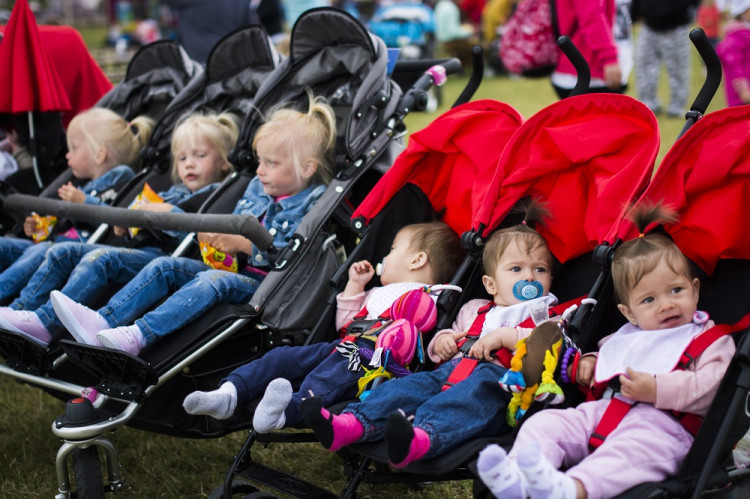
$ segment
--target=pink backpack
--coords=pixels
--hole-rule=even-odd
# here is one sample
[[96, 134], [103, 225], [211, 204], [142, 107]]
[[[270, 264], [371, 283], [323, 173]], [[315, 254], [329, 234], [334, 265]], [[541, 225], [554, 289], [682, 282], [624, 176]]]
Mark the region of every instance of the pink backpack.
[[555, 0], [520, 0], [515, 10], [505, 26], [500, 43], [500, 57], [507, 70], [516, 74], [533, 77], [545, 76], [550, 74], [556, 66], [559, 56], [559, 50], [556, 44], [558, 33], [556, 15]]

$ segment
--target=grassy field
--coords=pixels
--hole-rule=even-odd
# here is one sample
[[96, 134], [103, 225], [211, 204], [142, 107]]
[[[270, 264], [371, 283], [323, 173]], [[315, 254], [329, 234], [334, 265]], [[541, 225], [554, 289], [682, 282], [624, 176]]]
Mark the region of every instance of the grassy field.
[[[190, 440], [161, 436], [125, 427], [109, 436], [118, 450], [127, 480], [124, 493], [118, 497], [133, 498], [204, 497], [221, 483], [235, 453], [246, 436], [244, 432], [210, 440]], [[52, 420], [63, 412], [63, 403], [35, 388], [19, 384], [5, 376], [0, 378], [0, 406], [4, 407], [0, 422], [0, 469], [4, 473], [0, 483], [0, 497], [52, 497], [56, 492], [55, 456], [60, 444], [50, 431]], [[342, 461], [316, 444], [275, 445], [254, 454], [257, 461], [295, 473], [335, 491], [341, 491], [346, 483], [341, 472]], [[528, 80], [501, 78], [490, 78], [483, 83], [475, 97], [496, 99], [511, 104], [527, 117], [555, 101], [555, 96], [547, 80]], [[467, 497], [471, 495], [470, 481], [446, 484], [429, 484], [418, 490], [397, 486], [360, 486], [359, 497], [405, 497], [424, 498]], [[409, 130], [418, 130], [428, 124], [456, 98], [465, 83], [464, 79], [452, 78], [444, 89], [444, 104], [436, 114], [413, 114], [408, 119]], [[682, 120], [659, 116], [662, 142], [659, 160], [674, 141], [683, 124]], [[691, 95], [696, 95], [703, 78], [701, 64], [695, 60]], [[725, 106], [724, 97], [721, 89], [710, 110]], [[665, 99], [667, 91], [663, 82], [662, 92]]]

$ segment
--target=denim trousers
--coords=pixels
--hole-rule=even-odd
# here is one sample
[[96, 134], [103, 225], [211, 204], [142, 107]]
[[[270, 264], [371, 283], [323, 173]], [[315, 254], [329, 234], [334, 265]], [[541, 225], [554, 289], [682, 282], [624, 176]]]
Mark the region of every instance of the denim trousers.
[[[260, 283], [259, 279], [224, 271], [210, 269], [204, 263], [188, 258], [159, 257], [149, 263], [126, 285], [110, 299], [109, 303], [99, 311], [112, 327], [131, 324], [137, 325], [143, 333], [147, 344], [151, 344], [160, 338], [177, 330], [199, 317], [218, 303], [241, 303], [249, 301]], [[161, 299], [170, 296], [155, 309], [151, 310]]]
[[273, 348], [262, 357], [238, 368], [227, 376], [222, 382], [229, 381], [237, 388], [237, 404], [244, 404], [263, 394], [269, 382], [277, 378], [284, 378], [290, 381], [295, 390], [285, 412], [286, 426], [295, 426], [303, 422], [299, 409], [303, 397], [308, 397], [310, 392], [322, 399], [325, 406], [352, 399], [356, 396], [358, 389], [357, 381], [363, 376], [361, 371], [354, 372], [347, 370], [348, 361], [335, 348], [339, 340], [328, 343], [320, 343], [303, 346], [285, 346]]
[[423, 430], [430, 436], [430, 447], [424, 458], [431, 458], [446, 452], [472, 438], [498, 435], [509, 430], [505, 414], [510, 395], [499, 387], [498, 381], [506, 369], [490, 362], [480, 362], [468, 377], [443, 392], [442, 387], [460, 359], [454, 359], [431, 371], [423, 371], [402, 378], [386, 381], [373, 390], [363, 402], [351, 404], [343, 411], [353, 414], [364, 427], [363, 441], [373, 441], [382, 439], [387, 416], [400, 408], [409, 416], [414, 415], [413, 426]]
[[49, 293], [56, 289], [75, 301], [85, 304], [89, 303], [106, 290], [107, 286], [122, 285], [134, 277], [141, 268], [161, 254], [160, 249], [153, 247], [138, 249], [121, 248], [80, 243], [57, 243], [49, 250], [44, 261], [16, 301], [22, 308], [35, 311], [42, 323], [52, 335], [53, 340], [63, 335], [65, 331], [54, 310], [49, 299]]
[[52, 241], [35, 244], [30, 240], [17, 238], [0, 237], [0, 266], [3, 270], [0, 274], [0, 302], [4, 302], [17, 296], [44, 259], [45, 252], [53, 245]]

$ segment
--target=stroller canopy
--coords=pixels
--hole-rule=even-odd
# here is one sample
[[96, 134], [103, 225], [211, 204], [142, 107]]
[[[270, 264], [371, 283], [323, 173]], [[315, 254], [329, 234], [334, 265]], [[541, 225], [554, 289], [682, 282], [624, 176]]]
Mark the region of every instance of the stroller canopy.
[[402, 153], [353, 214], [353, 218], [362, 216], [367, 223], [387, 204], [398, 190], [408, 183], [416, 185], [427, 195], [436, 211], [442, 214], [443, 220], [459, 234], [470, 229], [472, 215], [478, 208], [504, 146], [523, 121], [521, 115], [509, 105], [491, 100], [482, 100], [467, 103], [450, 110], [436, 119], [424, 129], [411, 135], [407, 149]]
[[255, 131], [263, 119], [263, 114], [273, 106], [285, 103], [307, 106], [306, 92], [309, 88], [317, 96], [326, 97], [337, 115], [339, 142], [337, 152], [356, 159], [372, 142], [372, 134], [383, 129], [383, 121], [393, 115], [401, 95], [400, 89], [386, 77], [387, 49], [382, 40], [373, 37], [360, 22], [344, 11], [324, 7], [308, 10], [298, 18], [292, 30], [289, 55], [264, 82], [258, 91], [254, 103], [259, 112], [253, 114], [243, 128], [239, 142], [244, 150], [249, 151]]
[[97, 102], [96, 106], [109, 108], [129, 120], [141, 115], [147, 115], [155, 119], [161, 116], [168, 105], [192, 80], [200, 77], [203, 73], [203, 68], [196, 62], [190, 59], [182, 47], [176, 42], [169, 40], [158, 40], [139, 49], [129, 62], [124, 80], [117, 85]]
[[542, 200], [552, 217], [539, 231], [546, 239], [552, 252], [561, 263], [590, 251], [603, 240], [607, 232], [620, 217], [628, 202], [637, 198], [647, 185], [659, 147], [659, 128], [654, 114], [640, 102], [627, 96], [612, 94], [588, 94], [569, 98], [546, 107], [524, 123], [505, 147], [486, 197], [474, 218], [474, 229], [487, 236], [510, 211], [517, 201], [527, 196]]
[[[670, 149], [638, 203], [652, 203], [661, 202], [679, 212], [679, 222], [664, 227], [683, 253], [704, 271], [711, 274], [720, 259], [750, 259], [750, 230], [736, 230], [746, 221], [748, 211], [744, 203], [750, 196], [750, 122], [747, 115], [747, 107], [732, 107], [710, 113], [693, 125]], [[635, 225], [629, 220], [624, 219], [608, 234], [607, 241], [628, 240], [638, 235]]]

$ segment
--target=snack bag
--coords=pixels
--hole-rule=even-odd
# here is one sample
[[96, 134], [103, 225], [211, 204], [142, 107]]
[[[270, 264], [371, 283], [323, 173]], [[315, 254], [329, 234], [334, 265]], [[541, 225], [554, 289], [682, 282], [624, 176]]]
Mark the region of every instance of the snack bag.
[[215, 269], [238, 273], [238, 267], [237, 258], [232, 255], [223, 253], [208, 244], [203, 242], [199, 242], [200, 250], [204, 263]]
[[[139, 209], [149, 203], [164, 203], [163, 199], [145, 182], [143, 189], [130, 204], [129, 209]], [[141, 229], [133, 227], [128, 229], [131, 238], [135, 237]]]
[[52, 215], [45, 216], [41, 216], [36, 213], [31, 213], [35, 221], [35, 229], [31, 236], [34, 243], [38, 243], [47, 239], [49, 236], [57, 221], [57, 217]]

